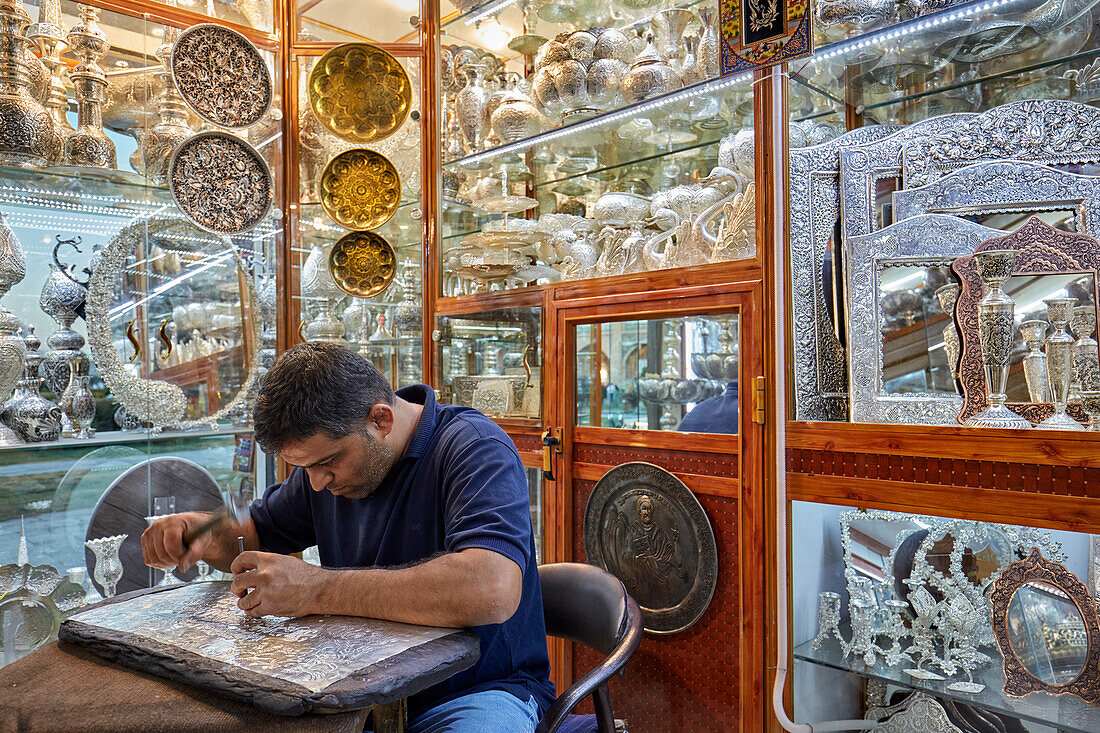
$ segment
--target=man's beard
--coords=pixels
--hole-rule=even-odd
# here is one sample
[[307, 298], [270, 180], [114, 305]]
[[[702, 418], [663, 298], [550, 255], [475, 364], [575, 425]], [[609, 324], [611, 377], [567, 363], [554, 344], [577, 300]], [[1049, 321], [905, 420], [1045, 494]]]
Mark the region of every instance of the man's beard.
[[362, 476], [362, 482], [351, 487], [339, 487], [336, 489], [349, 498], [365, 498], [374, 492], [380, 485], [396, 462], [396, 454], [392, 449], [378, 442], [368, 434], [364, 436], [363, 459], [357, 469], [357, 474]]

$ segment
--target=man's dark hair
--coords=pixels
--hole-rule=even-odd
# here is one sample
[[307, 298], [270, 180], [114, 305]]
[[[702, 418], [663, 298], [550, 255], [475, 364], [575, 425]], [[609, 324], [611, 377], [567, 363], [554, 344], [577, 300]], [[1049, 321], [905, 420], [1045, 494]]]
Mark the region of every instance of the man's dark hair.
[[340, 439], [352, 433], [364, 431], [367, 418], [373, 406], [380, 402], [393, 405], [394, 393], [389, 383], [369, 362], [347, 347], [325, 342], [308, 342], [296, 346], [282, 354], [264, 378], [254, 409], [255, 438], [265, 451], [278, 452], [288, 444], [322, 434], [333, 439]]

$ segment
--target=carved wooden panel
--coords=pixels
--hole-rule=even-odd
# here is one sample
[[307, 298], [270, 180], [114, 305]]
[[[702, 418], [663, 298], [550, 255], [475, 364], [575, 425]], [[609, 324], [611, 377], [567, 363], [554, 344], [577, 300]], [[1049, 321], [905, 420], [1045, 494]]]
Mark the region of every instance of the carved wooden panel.
[[[718, 583], [712, 602], [705, 615], [687, 631], [669, 636], [646, 636], [626, 667], [624, 677], [614, 676], [609, 683], [612, 705], [617, 717], [626, 718], [631, 733], [698, 731], [741, 731], [739, 684], [741, 645], [741, 628], [739, 507], [735, 499], [698, 495], [714, 529], [719, 561]], [[574, 540], [574, 559], [586, 562], [581, 532], [585, 505], [596, 483], [587, 481], [573, 481]], [[578, 644], [573, 651], [573, 678], [578, 679], [601, 660], [599, 654]], [[586, 701], [576, 712], [593, 712], [590, 701]]]
[[573, 458], [575, 462], [606, 465], [612, 467], [627, 462], [639, 460], [657, 464], [674, 473], [678, 473], [733, 477], [739, 477], [739, 456], [735, 453], [721, 453], [682, 451], [669, 451], [622, 446], [611, 446], [576, 443], [573, 448]]

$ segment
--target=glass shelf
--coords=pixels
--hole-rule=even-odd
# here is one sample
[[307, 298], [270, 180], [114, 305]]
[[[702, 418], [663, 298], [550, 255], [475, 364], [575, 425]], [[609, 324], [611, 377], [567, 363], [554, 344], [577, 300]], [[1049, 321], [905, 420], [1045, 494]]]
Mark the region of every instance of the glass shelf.
[[29, 444], [0, 446], [0, 452], [6, 452], [30, 450], [98, 447], [127, 444], [141, 444], [160, 441], [218, 436], [230, 436], [251, 432], [251, 428], [245, 426], [235, 427], [227, 426], [211, 430], [148, 432], [133, 432], [111, 431], [98, 433], [89, 439], [63, 438], [56, 441]]
[[[829, 638], [819, 650], [814, 650], [810, 641], [795, 647], [794, 659], [852, 673], [941, 697], [984, 708], [997, 713], [1057, 728], [1064, 733], [1094, 733], [1100, 729], [1100, 707], [1094, 707], [1073, 696], [1054, 696], [1037, 692], [1020, 699], [1005, 696], [1001, 691], [1004, 681], [999, 654], [992, 649], [993, 664], [976, 673], [974, 681], [986, 685], [985, 691], [974, 695], [949, 691], [946, 686], [961, 679], [954, 678], [943, 681], [919, 681], [910, 677], [899, 668], [887, 666], [880, 658], [872, 668], [850, 656], [844, 660], [837, 640]], [[849, 638], [851, 629], [842, 629], [842, 634]]]
[[[981, 110], [1018, 100], [1037, 98], [1066, 98], [1089, 103], [1097, 94], [1063, 77], [1065, 71], [1081, 69], [1100, 53], [1089, 37], [1094, 33], [1093, 0], [1067, 6], [1054, 0], [977, 0], [840, 40], [823, 39], [809, 61], [792, 63], [790, 76], [799, 86], [792, 85], [789, 101], [793, 119], [809, 119], [822, 113], [819, 96], [838, 106], [848, 105], [882, 123], [910, 123], [941, 114]], [[824, 26], [824, 33], [841, 30], [841, 25]], [[1056, 21], [1048, 17], [1052, 8], [1062, 13]], [[1051, 26], [1044, 34], [1034, 30]], [[883, 109], [901, 107], [896, 112]]]

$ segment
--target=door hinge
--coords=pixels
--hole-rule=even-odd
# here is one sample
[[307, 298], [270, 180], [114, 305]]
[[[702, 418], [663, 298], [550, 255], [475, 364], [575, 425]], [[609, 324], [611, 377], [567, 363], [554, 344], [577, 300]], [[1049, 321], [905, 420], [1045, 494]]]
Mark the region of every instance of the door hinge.
[[556, 481], [553, 469], [553, 457], [554, 453], [562, 454], [560, 434], [560, 428], [547, 428], [542, 438], [543, 454], [543, 476], [546, 481]]
[[752, 419], [754, 423], [764, 425], [766, 417], [766, 401], [767, 379], [763, 376], [758, 376], [753, 378], [752, 403]]

